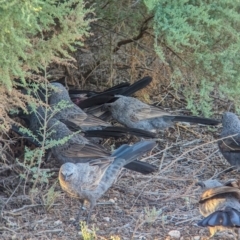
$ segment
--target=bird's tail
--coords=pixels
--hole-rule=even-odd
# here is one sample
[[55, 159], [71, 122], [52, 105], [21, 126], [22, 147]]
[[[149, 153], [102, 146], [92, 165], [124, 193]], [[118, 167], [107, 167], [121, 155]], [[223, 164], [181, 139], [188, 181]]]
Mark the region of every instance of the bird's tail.
[[102, 91], [106, 93], [107, 92], [109, 92], [116, 89], [123, 89], [123, 90], [130, 86], [130, 83], [126, 82], [122, 83], [116, 85], [112, 87], [107, 89], [108, 90]]
[[[98, 106], [103, 104], [107, 102], [110, 102], [112, 100], [116, 100], [118, 99], [114, 97], [114, 95], [105, 94], [103, 95], [97, 95], [86, 99], [81, 101], [77, 102], [77, 105], [82, 109], [88, 108], [94, 106]], [[71, 100], [74, 101], [74, 99]]]
[[130, 84], [128, 83], [121, 83], [119, 84], [114, 86], [105, 90], [106, 91], [100, 92], [86, 90], [76, 89], [70, 89], [69, 92], [70, 96], [74, 96], [74, 94], [76, 98], [78, 94], [85, 94], [87, 98], [88, 97], [91, 97], [105, 95], [105, 94], [110, 95], [119, 94], [128, 88]]
[[152, 77], [147, 76], [137, 81], [131, 85], [125, 90], [119, 95], [130, 96], [136, 92], [142, 89], [151, 83], [152, 79]]
[[38, 140], [37, 138], [34, 138], [34, 135], [30, 135], [26, 132], [28, 131], [24, 131], [23, 128], [20, 127], [12, 124], [11, 126], [11, 130], [13, 131], [25, 139], [26, 139], [33, 144], [38, 147], [41, 147], [40, 141], [42, 140]]
[[153, 138], [157, 135], [156, 134], [151, 132], [139, 129], [133, 128], [129, 128], [114, 126], [112, 127], [107, 127], [101, 130], [89, 130], [85, 131], [85, 137], [100, 137], [104, 138], [113, 137], [117, 138], [126, 136], [127, 134], [134, 135], [140, 137], [149, 138]]
[[199, 222], [198, 221], [198, 226], [205, 227], [223, 226], [226, 227], [240, 227], [240, 212], [235, 209], [230, 207], [227, 207], [223, 210], [216, 211], [211, 214]]
[[[135, 160], [133, 159], [136, 159], [145, 153], [151, 150], [157, 144], [153, 141], [143, 141], [145, 142], [141, 142], [134, 144], [136, 145], [130, 146], [126, 144], [125, 144], [116, 149], [112, 155], [112, 157], [118, 158], [115, 160], [118, 161], [124, 161], [125, 164], [124, 167], [130, 170], [138, 172], [144, 174], [149, 174], [155, 172], [158, 168], [154, 165], [146, 162]], [[127, 159], [127, 163], [125, 162]]]
[[[156, 142], [154, 141], [142, 141], [130, 146], [125, 144], [120, 147], [116, 150], [115, 150], [111, 156], [116, 158], [115, 159], [114, 162], [116, 162], [121, 161], [123, 164], [123, 166], [131, 162], [141, 156], [145, 153], [151, 150], [156, 144]], [[124, 159], [124, 163], [123, 161]]]
[[[221, 123], [219, 120], [207, 118], [191, 116], [170, 116], [168, 117], [172, 119], [170, 120], [177, 122], [177, 121], [182, 122], [196, 123], [208, 125], [217, 125]], [[163, 118], [168, 118], [167, 116]]]
[[128, 164], [145, 153], [149, 151], [156, 145], [156, 141], [143, 141], [135, 144], [131, 146], [127, 145], [123, 145], [116, 150], [115, 149], [114, 153], [110, 156], [115, 158], [112, 164], [110, 164], [103, 176], [99, 184], [95, 190], [96, 198], [98, 198], [112, 185], [116, 178], [120, 170], [124, 165]]
[[123, 166], [126, 168], [133, 171], [143, 174], [149, 174], [157, 171], [158, 169], [158, 167], [157, 166], [146, 162], [135, 160]]
[[[119, 98], [115, 97], [114, 96], [114, 95], [118, 95], [131, 96], [131, 95], [147, 86], [152, 80], [152, 78], [148, 76], [137, 81], [131, 85], [129, 87], [129, 84], [125, 83], [117, 85], [102, 92], [91, 95], [91, 97], [81, 101], [75, 101], [79, 107], [83, 109], [101, 105], [105, 103], [108, 103], [113, 102]], [[70, 94], [75, 94], [80, 93], [83, 91], [81, 90], [69, 90]], [[74, 97], [72, 100], [74, 101]]]

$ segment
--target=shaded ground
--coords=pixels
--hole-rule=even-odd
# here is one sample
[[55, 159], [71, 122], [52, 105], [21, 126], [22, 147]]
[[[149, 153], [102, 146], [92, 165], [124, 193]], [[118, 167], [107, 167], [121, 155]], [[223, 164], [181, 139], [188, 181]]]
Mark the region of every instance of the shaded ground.
[[[134, 173], [124, 169], [114, 185], [100, 200], [101, 204], [94, 209], [89, 229], [95, 228], [99, 239], [108, 239], [112, 236], [116, 235], [123, 239], [165, 239], [170, 230], [179, 230], [184, 239], [191, 239], [195, 236], [205, 236], [209, 233], [205, 230], [196, 226], [197, 221], [201, 219], [198, 209], [199, 188], [194, 184], [199, 180], [203, 180], [211, 178], [230, 179], [238, 176], [236, 172], [220, 173], [229, 167], [218, 151], [215, 138], [207, 127], [191, 125], [178, 125], [161, 135], [159, 139], [159, 145], [148, 155], [142, 159], [159, 166], [159, 171], [152, 175], [143, 175]], [[48, 192], [49, 187], [56, 181], [58, 172], [53, 159], [49, 163], [45, 164], [43, 168], [50, 168], [54, 174], [51, 178], [49, 186], [38, 190], [43, 191], [37, 195], [32, 202], [28, 193], [24, 196], [24, 192], [29, 193], [28, 186], [22, 182], [13, 197], [8, 195], [18, 182], [15, 183], [16, 173], [9, 171], [8, 176], [1, 180], [1, 186], [4, 186], [4, 193], [0, 194], [1, 201], [7, 203], [2, 213], [3, 219], [3, 224], [1, 228], [1, 239], [11, 239], [11, 235], [18, 239], [81, 239], [73, 224], [79, 205], [78, 201], [69, 197], [62, 191], [57, 183], [55, 191], [60, 194], [55, 198], [54, 205], [46, 212], [46, 200], [43, 195]]]
[[[137, 174], [124, 169], [113, 186], [99, 201], [99, 205], [94, 209], [89, 227], [97, 232], [97, 239], [108, 239], [112, 236], [117, 236], [121, 239], [171, 239], [168, 235], [169, 231], [176, 230], [180, 232], [182, 239], [204, 239], [208, 234], [207, 229], [200, 228], [196, 224], [201, 218], [198, 209], [199, 187], [195, 185], [197, 181], [212, 178], [218, 178], [222, 180], [236, 178], [240, 175], [236, 171], [223, 172], [230, 167], [219, 153], [216, 141], [220, 128], [213, 128], [197, 125], [178, 124], [160, 134], [157, 147], [149, 154], [144, 156], [142, 160], [155, 164], [160, 168], [157, 173], [150, 175]], [[8, 156], [4, 156], [2, 151], [1, 162], [0, 199], [2, 212], [1, 216], [0, 235], [1, 239], [82, 239], [73, 222], [79, 207], [79, 202], [61, 191], [57, 178], [59, 168], [53, 158], [48, 163], [43, 163], [41, 169], [49, 169], [53, 175], [49, 177], [50, 183], [33, 186], [23, 180], [19, 181], [18, 175], [22, 173], [16, 161]], [[172, 114], [189, 114], [185, 107], [186, 103], [180, 92], [175, 92], [170, 85], [169, 74], [169, 67], [163, 64], [152, 55], [142, 54], [145, 50], [139, 47], [133, 48], [130, 55], [127, 47], [120, 49], [119, 53], [110, 59], [112, 70], [108, 73], [109, 63], [106, 59], [99, 65], [91, 47], [95, 44], [91, 43], [89, 49], [84, 52], [81, 48], [78, 53], [78, 69], [68, 69], [67, 82], [86, 88], [103, 89], [119, 82], [128, 80], [132, 82], [142, 76], [149, 75], [155, 77], [152, 85], [138, 95], [142, 100], [162, 106], [166, 110], [172, 110]], [[214, 111], [216, 116], [227, 109], [229, 103], [220, 101], [215, 96], [216, 102]], [[23, 149], [22, 142], [10, 146], [16, 157]], [[105, 146], [109, 148], [113, 147], [113, 140], [104, 142]], [[217, 236], [213, 239], [231, 239], [230, 235], [225, 236]], [[50, 191], [50, 186], [55, 186], [55, 195]], [[148, 44], [149, 39], [143, 39], [141, 44]], [[132, 139], [121, 140], [123, 142], [130, 142], [137, 141]], [[121, 145], [117, 141], [116, 146]]]

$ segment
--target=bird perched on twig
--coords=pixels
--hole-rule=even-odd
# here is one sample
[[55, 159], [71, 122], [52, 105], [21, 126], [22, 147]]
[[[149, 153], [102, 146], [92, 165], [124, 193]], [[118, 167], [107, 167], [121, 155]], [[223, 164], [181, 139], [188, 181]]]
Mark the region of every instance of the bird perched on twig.
[[[135, 159], [139, 157], [145, 153], [149, 151], [157, 144], [153, 141], [143, 141], [137, 143], [132, 146], [127, 145], [123, 145], [112, 154], [111, 158], [95, 159], [86, 163], [79, 163], [75, 164], [71, 163], [66, 163], [61, 166], [59, 173], [59, 179], [62, 189], [68, 193], [72, 196], [80, 199], [81, 204], [84, 204], [86, 200], [90, 203], [90, 207], [87, 219], [87, 224], [92, 210], [96, 204], [97, 200], [109, 189], [115, 180], [121, 168]], [[81, 208], [80, 209], [77, 219], [79, 219]]]
[[209, 125], [216, 125], [221, 123], [217, 120], [206, 118], [191, 116], [175, 116], [163, 111], [157, 107], [146, 104], [137, 99], [132, 97], [128, 97], [120, 95], [115, 95], [116, 98], [118, 98], [115, 102], [109, 103], [104, 104], [104, 108], [106, 108], [111, 112], [114, 119], [128, 127], [133, 127], [150, 131], [157, 132], [165, 128], [172, 126], [174, 122], [184, 122], [197, 123]]
[[[221, 138], [225, 138], [218, 141], [218, 144], [220, 151], [228, 162], [233, 166], [240, 168], [240, 122], [238, 116], [233, 113], [229, 112], [225, 112], [222, 117], [222, 124], [223, 126], [221, 134]], [[225, 137], [230, 137], [228, 138]]]
[[227, 183], [223, 184], [215, 180], [209, 180], [197, 183], [205, 190], [200, 196], [199, 205], [200, 212], [205, 218], [199, 222], [198, 221], [198, 225], [204, 227], [208, 227], [210, 234], [210, 238], [214, 236], [217, 231], [221, 231], [229, 229], [232, 229], [240, 227], [240, 181], [228, 181]]

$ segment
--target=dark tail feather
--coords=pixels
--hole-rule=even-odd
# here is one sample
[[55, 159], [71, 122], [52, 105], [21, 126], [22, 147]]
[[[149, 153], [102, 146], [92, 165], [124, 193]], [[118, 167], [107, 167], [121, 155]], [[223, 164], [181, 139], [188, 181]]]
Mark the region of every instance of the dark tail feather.
[[69, 89], [69, 91], [68, 91], [70, 96], [76, 94], [86, 94], [86, 97], [89, 97], [94, 96], [98, 94], [98, 92], [86, 90], [74, 89]]
[[73, 89], [74, 90], [69, 90], [69, 94], [83, 94], [87, 93], [87, 97], [89, 97], [89, 98], [79, 102], [77, 105], [82, 109], [91, 107], [101, 105], [105, 103], [110, 103], [115, 101], [119, 98], [114, 97], [114, 95], [120, 95], [129, 96], [147, 86], [152, 80], [152, 78], [147, 76], [141, 79], [133, 84], [129, 86], [129, 83], [124, 83], [117, 85], [102, 92], [92, 92], [83, 90], [79, 90]]
[[84, 131], [84, 136], [87, 137], [94, 137], [107, 138], [111, 137], [118, 138], [123, 137], [127, 134], [126, 133], [120, 132], [114, 132], [106, 130], [106, 132], [103, 128], [103, 130], [90, 130]]
[[41, 146], [40, 142], [35, 139], [31, 136], [30, 137], [27, 133], [23, 133], [20, 128], [21, 127], [15, 126], [17, 125], [12, 125], [11, 128], [11, 130], [23, 137], [25, 139], [26, 139], [33, 144], [38, 147], [42, 147]]
[[105, 94], [107, 95], [97, 95], [84, 100], [79, 102], [77, 105], [81, 108], [84, 109], [84, 108], [88, 108], [94, 106], [102, 105], [102, 104], [117, 100], [119, 98], [115, 98], [114, 95], [109, 95]]
[[[126, 133], [140, 137], [148, 138], [152, 138], [156, 137], [156, 134], [155, 133], [140, 129], [134, 128], [128, 128], [118, 127], [121, 132], [121, 129], [123, 129]], [[109, 128], [108, 126], [107, 129]]]
[[124, 166], [126, 168], [130, 170], [138, 172], [144, 174], [149, 174], [157, 171], [157, 166], [150, 164], [149, 163], [136, 160], [134, 161], [129, 163]]
[[145, 130], [134, 128], [130, 128], [114, 126], [112, 127], [108, 127], [104, 128], [104, 130], [109, 131], [122, 133], [134, 135], [140, 137], [150, 138], [154, 138], [156, 135], [156, 134]]
[[121, 83], [102, 92], [90, 91], [86, 90], [74, 89], [70, 89], [69, 92], [70, 96], [72, 94], [86, 94], [87, 97], [101, 96], [102, 94], [104, 95], [106, 94], [111, 95], [120, 94], [128, 88], [130, 84], [128, 83]]
[[136, 159], [141, 156], [147, 152], [152, 150], [152, 149], [156, 144], [156, 142], [154, 141], [141, 141], [131, 146], [127, 145], [123, 145], [118, 149], [110, 156], [115, 157], [115, 160], [113, 161], [117, 161], [119, 159], [125, 159], [125, 165]]
[[[152, 80], [152, 78], [150, 77], [145, 77], [140, 80], [129, 86], [128, 84], [120, 85], [120, 84], [112, 88], [108, 89], [101, 93], [97, 93], [97, 95], [95, 96], [91, 96], [91, 98], [96, 98], [93, 100], [97, 101], [95, 103], [95, 106], [98, 99], [99, 100], [102, 98], [100, 97], [107, 99], [107, 98], [109, 94], [112, 98], [109, 99], [108, 102], [112, 102], [118, 99], [116, 98], [114, 99], [112, 95], [120, 95], [129, 96], [147, 86]], [[106, 103], [102, 99], [102, 103], [101, 104]], [[97, 105], [101, 105], [100, 104], [99, 102]], [[89, 99], [85, 100], [86, 101]], [[82, 102], [84, 102], [83, 100]]]
[[138, 172], [143, 174], [147, 174], [155, 172], [158, 168], [154, 165], [150, 164], [146, 162], [142, 162], [135, 159], [141, 156], [145, 153], [151, 150], [156, 144], [156, 142], [152, 141], [142, 141], [144, 142], [139, 142], [135, 144], [132, 146], [125, 144], [116, 149], [111, 156], [116, 158], [115, 162], [119, 160], [117, 159], [125, 159], [127, 163], [123, 166], [126, 168], [130, 170]]
[[154, 133], [139, 129], [131, 128], [118, 127], [112, 126], [114, 127], [107, 127], [101, 130], [89, 130], [84, 132], [86, 137], [100, 137], [104, 138], [113, 137], [121, 137], [126, 136], [126, 134], [134, 135], [140, 137], [149, 138], [153, 138], [156, 136], [155, 133]]
[[170, 117], [172, 121], [187, 122], [192, 123], [196, 123], [208, 125], [217, 125], [221, 123], [219, 120], [212, 119], [208, 118], [197, 117], [193, 116], [168, 116]]
[[136, 92], [142, 89], [148, 85], [149, 85], [152, 80], [152, 78], [148, 76], [146, 77], [145, 77], [139, 80], [133, 84], [129, 86], [126, 90], [121, 93], [121, 95], [128, 96], [130, 96]]
[[129, 87], [130, 85], [130, 83], [124, 82], [125, 83], [121, 83], [116, 85], [112, 87], [107, 89], [108, 90], [102, 91], [106, 93], [107, 92], [117, 89], [123, 89], [124, 88], [125, 90], [125, 87]]

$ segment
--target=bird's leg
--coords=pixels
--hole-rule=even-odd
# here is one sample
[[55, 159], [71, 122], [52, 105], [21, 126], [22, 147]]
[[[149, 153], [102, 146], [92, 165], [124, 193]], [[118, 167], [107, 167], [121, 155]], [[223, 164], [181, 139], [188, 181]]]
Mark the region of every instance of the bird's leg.
[[235, 239], [237, 239], [235, 240], [240, 239], [240, 229], [238, 228], [237, 228], [235, 233], [234, 231]]
[[84, 201], [82, 200], [80, 200], [80, 205], [78, 213], [76, 219], [76, 223], [75, 223], [78, 230], [79, 228], [80, 216], [83, 209]]
[[90, 206], [87, 218], [86, 220], [86, 224], [88, 225], [91, 215], [93, 209], [96, 204], [96, 201], [94, 200], [90, 202]]

